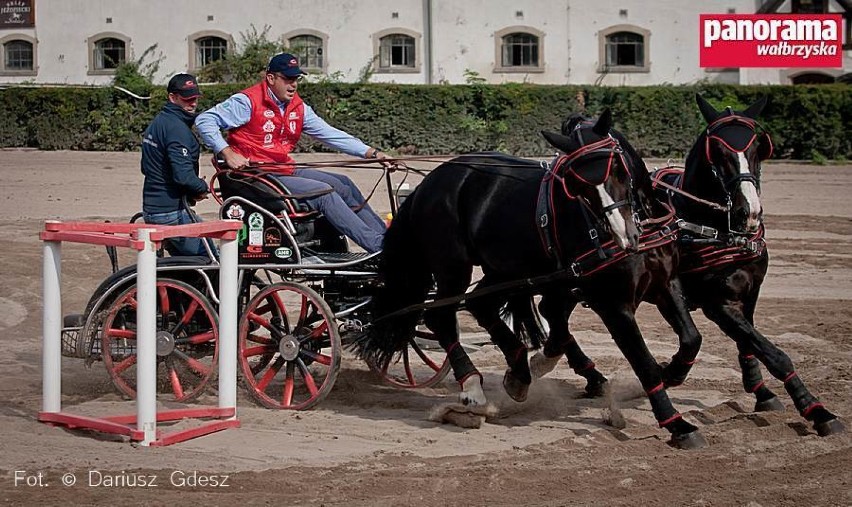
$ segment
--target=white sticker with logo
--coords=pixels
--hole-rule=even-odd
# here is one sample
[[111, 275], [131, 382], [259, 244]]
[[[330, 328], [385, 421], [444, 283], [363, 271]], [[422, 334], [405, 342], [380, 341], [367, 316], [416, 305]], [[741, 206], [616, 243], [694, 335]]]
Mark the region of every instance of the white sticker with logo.
[[267, 118], [273, 118], [275, 115], [275, 113], [271, 110], [268, 109], [263, 112], [263, 116]]
[[270, 132], [270, 134], [265, 134], [263, 143], [266, 147], [273, 144], [273, 136]]
[[262, 129], [264, 132], [269, 133], [273, 132], [275, 130], [275, 126], [273, 122], [270, 120], [268, 120], [263, 124]]
[[226, 213], [226, 216], [231, 219], [242, 220], [245, 215], [245, 211], [240, 204], [231, 204]]
[[260, 213], [256, 212], [249, 215], [248, 224], [249, 222], [249, 245], [254, 246], [263, 246], [263, 229], [264, 221], [263, 217]]
[[291, 133], [295, 133], [296, 131], [296, 122], [294, 121], [290, 121], [289, 124], [289, 128]]
[[292, 250], [286, 247], [282, 247], [275, 250], [274, 254], [276, 257], [284, 259], [289, 258], [292, 256]]

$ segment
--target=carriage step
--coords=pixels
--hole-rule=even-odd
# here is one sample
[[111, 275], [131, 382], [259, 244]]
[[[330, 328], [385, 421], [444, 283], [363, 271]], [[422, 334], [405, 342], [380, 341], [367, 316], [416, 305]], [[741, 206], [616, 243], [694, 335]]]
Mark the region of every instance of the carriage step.
[[352, 252], [335, 253], [321, 252], [315, 252], [305, 248], [302, 258], [302, 263], [316, 265], [320, 266], [324, 264], [345, 265], [349, 268], [360, 270], [360, 269], [375, 270], [377, 267], [380, 253]]

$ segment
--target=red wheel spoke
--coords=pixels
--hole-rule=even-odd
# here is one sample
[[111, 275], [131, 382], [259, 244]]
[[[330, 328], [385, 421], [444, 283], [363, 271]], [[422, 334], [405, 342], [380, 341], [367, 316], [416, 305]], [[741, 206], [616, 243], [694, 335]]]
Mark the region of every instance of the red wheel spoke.
[[247, 315], [248, 320], [257, 324], [263, 327], [271, 330], [273, 328], [270, 322], [266, 319], [262, 317], [258, 314], [250, 311]]
[[246, 358], [252, 357], [264, 354], [274, 350], [274, 348], [269, 346], [263, 345], [252, 347], [244, 348], [242, 352], [242, 356]]
[[404, 369], [408, 382], [412, 385], [416, 384], [416, 380], [412, 371], [410, 362], [409, 357], [408, 349], [403, 350], [403, 363]]
[[284, 363], [283, 357], [279, 356], [272, 363], [269, 368], [258, 382], [257, 387], [260, 391], [265, 391], [269, 383], [275, 376], [280, 370]]
[[180, 321], [180, 326], [184, 326], [189, 323], [197, 310], [199, 306], [198, 300], [193, 299]]
[[160, 308], [163, 314], [167, 314], [170, 310], [170, 305], [167, 291], [167, 287], [163, 285], [158, 285], [157, 288], [158, 294], [160, 301]]
[[318, 389], [312, 375], [308, 369], [303, 362], [299, 360], [298, 365], [300, 371], [304, 379], [307, 388], [312, 398], [317, 395]]
[[207, 343], [213, 341], [215, 338], [215, 334], [212, 330], [207, 332], [196, 334], [186, 338], [176, 339], [175, 342], [177, 344], [193, 344], [195, 345]]
[[292, 405], [293, 396], [294, 388], [294, 366], [293, 362], [288, 362], [287, 364], [284, 387], [282, 395], [282, 406], [288, 407]]
[[129, 294], [126, 298], [123, 303], [129, 306], [133, 309], [137, 309], [138, 305], [138, 300], [134, 297], [135, 293], [133, 294]]
[[307, 337], [307, 339], [313, 340], [318, 338], [324, 335], [328, 328], [328, 321], [323, 321], [318, 327], [311, 331], [311, 332]]
[[210, 372], [210, 368], [194, 358], [189, 356], [179, 349], [174, 349], [173, 354], [177, 356], [187, 364], [187, 366], [198, 374], [202, 376], [206, 375]]
[[298, 325], [303, 325], [303, 324], [308, 313], [309, 303], [307, 296], [303, 294], [302, 296], [300, 313], [298, 321]]
[[306, 349], [301, 349], [299, 353], [305, 356], [316, 362], [327, 366], [331, 365], [332, 357], [327, 355], [322, 354]]
[[123, 372], [131, 366], [136, 363], [137, 357], [135, 354], [129, 356], [120, 362], [114, 365], [114, 370], [117, 374]]
[[264, 344], [269, 345], [275, 345], [272, 339], [268, 337], [252, 334], [248, 334], [246, 337], [247, 340], [252, 342]]
[[112, 338], [123, 339], [136, 339], [136, 331], [124, 329], [109, 329], [105, 332], [108, 336]]
[[436, 371], [440, 370], [441, 366], [436, 364], [432, 359], [428, 357], [422, 349], [421, 349], [413, 340], [409, 342], [410, 346], [427, 366], [429, 366], [432, 370]]
[[171, 382], [172, 389], [176, 399], [181, 399], [184, 395], [184, 391], [177, 373], [175, 369], [173, 364], [169, 361], [168, 365], [170, 384]]

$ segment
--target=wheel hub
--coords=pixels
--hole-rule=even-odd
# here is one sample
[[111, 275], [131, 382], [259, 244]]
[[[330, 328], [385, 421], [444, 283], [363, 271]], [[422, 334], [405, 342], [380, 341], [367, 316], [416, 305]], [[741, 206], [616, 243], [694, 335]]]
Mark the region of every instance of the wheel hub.
[[156, 335], [156, 347], [157, 355], [162, 357], [170, 355], [175, 350], [175, 338], [169, 331], [158, 331]]
[[279, 351], [281, 355], [285, 360], [290, 361], [294, 360], [298, 355], [300, 348], [299, 340], [294, 335], [286, 335], [279, 341]]

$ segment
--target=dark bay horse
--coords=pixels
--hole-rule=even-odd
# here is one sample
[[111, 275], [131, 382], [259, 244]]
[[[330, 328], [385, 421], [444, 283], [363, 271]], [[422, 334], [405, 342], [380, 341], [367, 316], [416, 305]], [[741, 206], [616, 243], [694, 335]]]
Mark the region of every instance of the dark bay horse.
[[[528, 298], [529, 288], [512, 282], [538, 280], [544, 289], [565, 297], [579, 290], [592, 309], [599, 314], [648, 394], [657, 422], [671, 432], [674, 444], [685, 448], [705, 445], [696, 427], [683, 420], [668, 399], [660, 368], [646, 346], [634, 317], [640, 301], [664, 286], [658, 298], [689, 350], [684, 352], [685, 362], [692, 362], [701, 340], [676, 287], [669, 283], [675, 270], [674, 248], [652, 250], [637, 256], [640, 235], [634, 215], [634, 192], [632, 186], [635, 152], [610, 134], [612, 118], [608, 110], [593, 124], [583, 124], [566, 135], [542, 132], [548, 142], [565, 153], [551, 166], [494, 153], [461, 156], [434, 169], [405, 201], [386, 234], [379, 272], [383, 285], [373, 298], [373, 324], [353, 346], [361, 357], [380, 366], [388, 362], [407, 345], [420, 318], [422, 306], [433, 280], [437, 286], [436, 300], [465, 294], [471, 282], [473, 266], [481, 266], [484, 275], [465, 305], [503, 353], [509, 366], [503, 385], [514, 399], [523, 400], [531, 380], [526, 346], [500, 318], [500, 307], [508, 298], [505, 290], [487, 294], [486, 289], [512, 287]], [[459, 343], [457, 304], [428, 308], [423, 315], [425, 324], [433, 331], [448, 354], [456, 380], [461, 384], [460, 400], [464, 405], [485, 407], [487, 401], [481, 387], [482, 378]], [[610, 256], [602, 247], [611, 241], [620, 253]]]
[[[760, 163], [771, 156], [772, 141], [756, 120], [766, 103], [763, 98], [740, 113], [729, 108], [720, 112], [697, 94], [698, 107], [708, 124], [688, 153], [684, 171], [664, 170], [653, 176], [661, 200], [670, 200], [683, 224], [680, 242], [681, 260], [679, 275], [688, 304], [699, 309], [737, 344], [744, 389], [756, 397], [755, 411], [783, 410], [783, 404], [765, 384], [760, 369], [762, 362], [771, 375], [782, 381], [796, 408], [821, 436], [842, 432], [843, 425], [807, 388], [796, 372], [790, 357], [754, 328], [754, 314], [761, 285], [766, 275], [769, 259], [765, 242], [760, 199]], [[546, 342], [543, 353], [530, 360], [537, 367], [536, 374], [543, 374], [551, 369], [560, 352], [566, 354], [570, 366], [592, 364], [571, 337], [569, 347], [564, 345], [566, 340], [557, 335], [556, 340]], [[666, 379], [666, 385], [675, 386], [684, 379], [678, 371]], [[582, 373], [587, 377], [603, 377], [593, 366]]]

